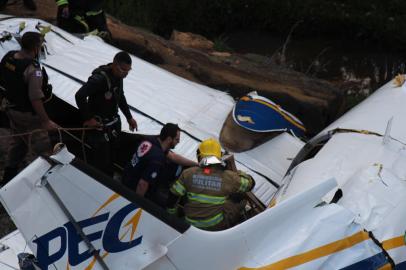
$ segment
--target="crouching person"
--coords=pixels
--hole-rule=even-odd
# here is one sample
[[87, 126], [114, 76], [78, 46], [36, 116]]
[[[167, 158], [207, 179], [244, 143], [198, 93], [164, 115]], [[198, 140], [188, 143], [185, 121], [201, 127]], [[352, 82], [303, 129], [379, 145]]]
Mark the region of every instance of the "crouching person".
[[180, 173], [181, 167], [189, 167], [197, 165], [197, 163], [171, 151], [180, 141], [180, 129], [177, 124], [168, 123], [163, 126], [159, 135], [155, 136], [147, 136], [140, 142], [135, 151], [130, 162], [124, 169], [122, 179], [123, 184], [131, 189], [135, 190], [138, 195], [146, 198], [154, 202], [158, 205], [165, 207], [167, 203], [167, 199], [169, 191], [169, 186], [176, 178]]
[[[197, 153], [199, 165], [188, 169], [183, 172], [180, 177], [172, 186], [170, 192], [178, 198], [184, 198], [184, 213], [186, 221], [192, 225], [199, 228], [212, 231], [222, 230], [232, 227], [242, 220], [242, 216], [244, 204], [241, 201], [245, 192], [249, 192], [254, 187], [254, 181], [250, 176], [229, 170], [225, 169], [224, 164], [221, 159], [221, 147], [218, 141], [214, 139], [207, 139], [200, 144]], [[168, 203], [168, 211], [174, 213], [176, 210], [177, 200], [173, 197]]]

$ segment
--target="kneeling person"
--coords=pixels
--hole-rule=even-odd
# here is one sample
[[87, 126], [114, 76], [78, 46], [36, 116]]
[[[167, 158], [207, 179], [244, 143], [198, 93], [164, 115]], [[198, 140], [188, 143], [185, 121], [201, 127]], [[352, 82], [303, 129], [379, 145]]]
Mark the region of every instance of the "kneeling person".
[[[221, 147], [218, 141], [214, 139], [209, 139], [204, 141], [199, 145], [198, 152], [199, 167], [193, 167], [186, 170], [182, 173], [180, 177], [172, 186], [170, 192], [179, 197], [186, 197], [186, 201], [184, 205], [184, 212], [186, 221], [192, 225], [199, 228], [213, 231], [227, 229], [237, 224], [242, 218], [242, 213], [244, 205], [240, 200], [243, 194], [251, 190], [254, 186], [254, 182], [252, 178], [246, 174], [240, 173], [225, 169], [224, 164], [221, 159]], [[175, 212], [174, 207], [176, 201], [170, 200], [168, 212]]]

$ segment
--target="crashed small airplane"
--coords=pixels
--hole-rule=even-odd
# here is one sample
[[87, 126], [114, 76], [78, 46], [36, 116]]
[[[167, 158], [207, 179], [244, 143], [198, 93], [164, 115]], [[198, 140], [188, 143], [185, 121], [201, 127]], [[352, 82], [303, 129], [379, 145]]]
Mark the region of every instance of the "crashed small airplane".
[[[285, 269], [406, 269], [406, 165], [406, 128], [401, 119], [406, 113], [406, 86], [395, 86], [392, 80], [305, 144], [292, 134], [284, 132], [251, 150], [235, 154], [236, 167], [251, 174], [257, 182], [253, 193], [268, 208], [234, 227], [223, 231], [211, 232], [198, 229], [171, 215], [149, 201], [136, 196], [134, 192], [100, 173], [63, 148], [52, 156], [36, 159], [0, 190], [0, 200], [18, 229], [0, 240], [0, 269], [18, 269], [17, 253], [34, 253], [40, 269], [163, 269], [167, 270], [216, 269], [262, 270]], [[181, 142], [175, 151], [193, 159], [199, 141], [209, 137], [218, 137], [224, 121], [234, 105], [233, 99], [225, 93], [182, 79], [133, 56], [134, 71], [125, 81], [126, 96], [141, 130], [156, 133], [164, 122], [177, 122], [182, 128]], [[91, 36], [80, 39], [52, 26], [53, 30], [46, 35], [47, 57], [41, 62], [46, 66], [57, 97], [74, 106], [74, 94], [94, 68], [109, 61], [118, 50]], [[38, 20], [1, 17], [0, 31], [18, 33], [20, 22], [26, 22], [26, 29], [34, 29]], [[1, 43], [1, 57], [9, 50], [18, 48], [18, 42], [13, 39]]]

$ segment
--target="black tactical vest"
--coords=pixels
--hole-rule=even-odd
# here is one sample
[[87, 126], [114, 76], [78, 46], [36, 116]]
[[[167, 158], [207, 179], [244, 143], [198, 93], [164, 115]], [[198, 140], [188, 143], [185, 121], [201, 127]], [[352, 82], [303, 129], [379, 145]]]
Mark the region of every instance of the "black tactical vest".
[[[16, 110], [26, 112], [34, 112], [28, 94], [28, 85], [24, 79], [24, 73], [30, 64], [37, 68], [41, 67], [36, 60], [30, 59], [15, 59], [14, 55], [18, 51], [9, 51], [3, 58], [0, 64], [0, 85], [6, 90], [5, 95], [11, 104], [11, 107]], [[42, 68], [42, 90], [44, 95], [43, 102], [46, 102], [50, 100], [52, 96], [52, 86], [48, 82], [48, 76], [44, 68]]]
[[38, 63], [31, 59], [15, 59], [14, 54], [18, 51], [9, 51], [3, 58], [0, 64], [0, 84], [6, 89], [5, 96], [12, 104], [13, 109], [20, 111], [27, 112], [32, 112], [34, 111], [29, 98], [28, 93], [28, 86], [24, 79], [24, 72], [28, 66], [32, 64], [36, 65]]
[[123, 94], [123, 80], [114, 78], [111, 74], [111, 69], [110, 65], [104, 65], [97, 68], [92, 72], [92, 77], [88, 78], [96, 81], [102, 81], [105, 85], [104, 89], [99, 89], [96, 94], [90, 97], [88, 102], [90, 109], [103, 119], [105, 118], [110, 119], [117, 116], [118, 112], [119, 104]]

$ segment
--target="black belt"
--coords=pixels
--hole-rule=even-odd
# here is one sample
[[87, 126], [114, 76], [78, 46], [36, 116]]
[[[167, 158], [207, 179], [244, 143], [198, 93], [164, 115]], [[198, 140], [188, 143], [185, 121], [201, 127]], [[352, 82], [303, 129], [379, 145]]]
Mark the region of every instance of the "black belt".
[[103, 124], [104, 127], [110, 127], [114, 125], [120, 121], [120, 117], [118, 116], [102, 118], [102, 117], [96, 115], [95, 118], [98, 121]]
[[102, 122], [105, 127], [109, 127], [114, 125], [119, 122], [120, 118], [118, 116], [112, 119], [106, 119], [102, 120]]

